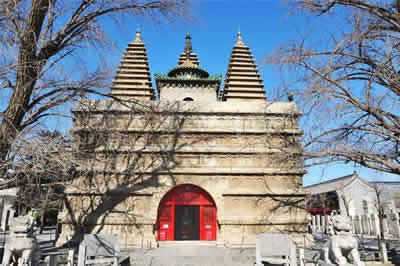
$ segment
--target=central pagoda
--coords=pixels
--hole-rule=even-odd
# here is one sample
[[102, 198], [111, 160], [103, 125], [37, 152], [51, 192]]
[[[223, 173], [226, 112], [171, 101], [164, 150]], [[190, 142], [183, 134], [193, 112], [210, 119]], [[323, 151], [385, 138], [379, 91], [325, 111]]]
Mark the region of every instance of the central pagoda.
[[219, 87], [221, 83], [222, 75], [218, 74], [219, 75], [210, 76], [208, 72], [199, 66], [199, 61], [196, 54], [192, 50], [191, 38], [189, 34], [187, 34], [183, 54], [182, 52], [178, 61], [178, 66], [172, 69], [166, 74], [156, 73], [155, 77], [158, 95], [161, 100], [174, 101], [178, 100], [189, 101], [209, 101], [211, 100], [216, 101]]

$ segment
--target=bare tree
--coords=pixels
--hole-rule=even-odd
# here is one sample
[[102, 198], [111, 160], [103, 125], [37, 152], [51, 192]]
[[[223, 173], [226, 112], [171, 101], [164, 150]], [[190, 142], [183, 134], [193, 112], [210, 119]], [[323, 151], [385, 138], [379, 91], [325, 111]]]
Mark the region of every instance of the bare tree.
[[28, 209], [36, 209], [40, 211], [43, 225], [46, 211], [51, 210], [56, 214], [63, 203], [63, 197], [65, 174], [71, 170], [71, 160], [59, 160], [62, 159], [68, 159], [65, 155], [71, 144], [69, 138], [57, 131], [40, 130], [37, 134], [32, 137], [30, 141], [25, 140], [21, 149], [18, 153], [18, 158], [14, 158], [14, 165], [12, 170], [9, 174], [10, 179], [5, 183], [1, 185], [5, 186], [10, 185], [19, 187], [19, 195], [16, 202], [19, 214], [23, 213]]
[[299, 0], [292, 2], [296, 8], [302, 9], [316, 16], [331, 16], [332, 20], [344, 22], [343, 28], [339, 26], [333, 29], [331, 34], [323, 34], [323, 40], [316, 43], [315, 39], [303, 38], [284, 45], [268, 58], [268, 62], [276, 64], [286, 70], [297, 72], [291, 77], [296, 77], [291, 86], [287, 87], [288, 93], [293, 93], [309, 119], [305, 124], [307, 134], [304, 139], [307, 153], [308, 165], [322, 164], [336, 161], [347, 162], [351, 161], [359, 165], [389, 173], [400, 174], [399, 146], [400, 140], [400, 123], [399, 104], [400, 86], [399, 73], [400, 1], [328, 0]]
[[[376, 183], [372, 183], [374, 184], [372, 185], [376, 196], [375, 207], [377, 211], [378, 217], [379, 228], [380, 234], [378, 238], [378, 241], [383, 241], [385, 240], [384, 231], [384, 220], [386, 215], [385, 208], [382, 195], [383, 191], [383, 188], [378, 185], [380, 184]], [[379, 248], [381, 247], [379, 244]]]
[[[183, 159], [177, 153], [191, 147], [197, 143], [207, 145], [207, 137], [203, 136], [189, 139], [181, 134], [181, 130], [190, 118], [191, 107], [182, 109], [181, 102], [158, 102], [138, 103], [134, 101], [95, 100], [89, 101], [82, 101], [74, 111], [74, 126], [69, 137], [43, 131], [16, 139], [11, 154], [14, 167], [8, 173], [8, 180], [0, 185], [1, 187], [16, 186], [20, 187], [19, 203], [23, 206], [39, 209], [43, 213], [54, 203], [65, 206], [58, 218], [62, 223], [71, 225], [72, 237], [67, 240], [73, 244], [80, 240], [84, 233], [99, 232], [107, 225], [114, 214], [118, 213], [119, 217], [133, 223], [137, 219], [134, 205], [125, 204], [135, 193], [144, 191], [149, 188], [160, 187], [166, 182], [159, 181], [159, 173], [167, 173], [179, 166]], [[175, 185], [174, 175], [170, 174], [168, 184]]]
[[[74, 112], [76, 119], [73, 133], [75, 140], [73, 150], [76, 164], [77, 178], [65, 183], [66, 187], [66, 196], [64, 200], [65, 209], [61, 217], [62, 221], [72, 225], [73, 235], [70, 241], [80, 240], [84, 233], [91, 232], [100, 232], [114, 213], [118, 212], [121, 218], [133, 223], [137, 218], [133, 206], [126, 204], [124, 209], [120, 209], [121, 203], [139, 191], [148, 188], [161, 186], [158, 177], [160, 171], [169, 171], [175, 168], [179, 163], [175, 153], [190, 143], [180, 137], [180, 132], [188, 116], [180, 114], [180, 103], [165, 103], [155, 102], [149, 105], [144, 105], [136, 103], [123, 103], [112, 101], [86, 101], [81, 103]], [[171, 174], [171, 183], [175, 182]]]
[[7, 168], [12, 146], [20, 134], [33, 126], [46, 117], [57, 115], [57, 107], [84, 96], [88, 93], [104, 94], [105, 81], [109, 80], [109, 74], [101, 69], [92, 72], [70, 73], [64, 70], [67, 65], [78, 61], [81, 66], [86, 59], [82, 50], [90, 45], [95, 45], [100, 48], [105, 44], [107, 39], [102, 27], [105, 22], [110, 23], [116, 22], [124, 16], [135, 16], [141, 19], [148, 17], [159, 21], [165, 18], [169, 19], [186, 14], [187, 0], [131, 0], [115, 1], [111, 0], [99, 1], [92, 0], [84, 1], [67, 0], [63, 1], [49, 0], [0, 0], [0, 90], [3, 109], [0, 114], [0, 161], [2, 173], [7, 173]]

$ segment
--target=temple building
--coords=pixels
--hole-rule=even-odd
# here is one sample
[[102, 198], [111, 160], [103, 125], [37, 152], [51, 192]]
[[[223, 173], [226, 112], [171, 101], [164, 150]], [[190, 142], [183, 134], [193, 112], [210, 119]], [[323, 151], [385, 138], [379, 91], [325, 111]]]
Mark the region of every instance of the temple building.
[[399, 221], [400, 207], [400, 183], [387, 181], [369, 182], [359, 176], [357, 172], [352, 173], [352, 174], [327, 180], [323, 182], [303, 187], [309, 193], [306, 198], [307, 211], [312, 215], [310, 225], [314, 232], [322, 231], [327, 231], [329, 224], [326, 222], [326, 218], [336, 213], [346, 215], [352, 217], [352, 222], [353, 232], [357, 234], [371, 235], [375, 236], [380, 234], [379, 215], [379, 207], [385, 215], [382, 218], [383, 228], [385, 236], [390, 237], [400, 237], [400, 225]]
[[300, 115], [293, 102], [268, 102], [263, 83], [251, 52], [239, 32], [232, 50], [224, 80], [221, 74], [212, 75], [202, 68], [198, 56], [193, 50], [191, 36], [186, 35], [184, 48], [175, 67], [165, 74], [155, 73], [155, 88], [153, 88], [146, 47], [138, 30], [133, 42], [128, 45], [115, 76], [109, 99], [82, 101], [73, 111], [75, 117], [72, 132], [74, 136], [76, 159], [80, 174], [66, 190], [68, 200], [59, 218], [62, 229], [57, 245], [78, 239], [85, 233], [117, 234], [122, 248], [137, 247], [156, 247], [172, 241], [207, 241], [209, 245], [240, 246], [254, 246], [257, 233], [291, 233], [295, 241], [304, 243], [309, 219], [305, 207], [302, 177], [304, 173], [300, 141], [301, 133], [297, 121]]

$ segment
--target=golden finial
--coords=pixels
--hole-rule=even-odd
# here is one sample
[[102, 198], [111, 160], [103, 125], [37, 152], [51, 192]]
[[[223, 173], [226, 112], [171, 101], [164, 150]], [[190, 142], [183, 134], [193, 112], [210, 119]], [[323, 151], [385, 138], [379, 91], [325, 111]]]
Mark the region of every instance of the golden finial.
[[136, 32], [136, 37], [135, 35], [134, 43], [142, 43], [141, 34], [139, 27]]
[[241, 34], [240, 29], [239, 30], [237, 34], [237, 40], [235, 46], [244, 46], [244, 45]]

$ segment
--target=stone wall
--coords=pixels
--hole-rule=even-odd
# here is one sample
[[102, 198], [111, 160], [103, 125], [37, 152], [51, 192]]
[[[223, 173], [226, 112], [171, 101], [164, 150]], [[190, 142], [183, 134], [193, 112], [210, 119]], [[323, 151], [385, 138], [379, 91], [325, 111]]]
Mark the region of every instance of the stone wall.
[[264, 232], [291, 232], [306, 233], [308, 217], [304, 209], [304, 192], [302, 188], [303, 167], [299, 139], [301, 132], [297, 128], [298, 114], [294, 103], [245, 103], [209, 102], [205, 105], [193, 102], [175, 104], [167, 103], [149, 103], [149, 107], [137, 107], [131, 108], [107, 101], [82, 103], [74, 112], [76, 117], [74, 130], [76, 157], [83, 175], [67, 188], [69, 203], [59, 217], [62, 229], [59, 245], [84, 233], [117, 233], [123, 247], [136, 247], [156, 244], [158, 207], [162, 197], [171, 189], [180, 184], [194, 184], [206, 190], [214, 199], [217, 209], [217, 243], [243, 246], [254, 245], [256, 234]]

